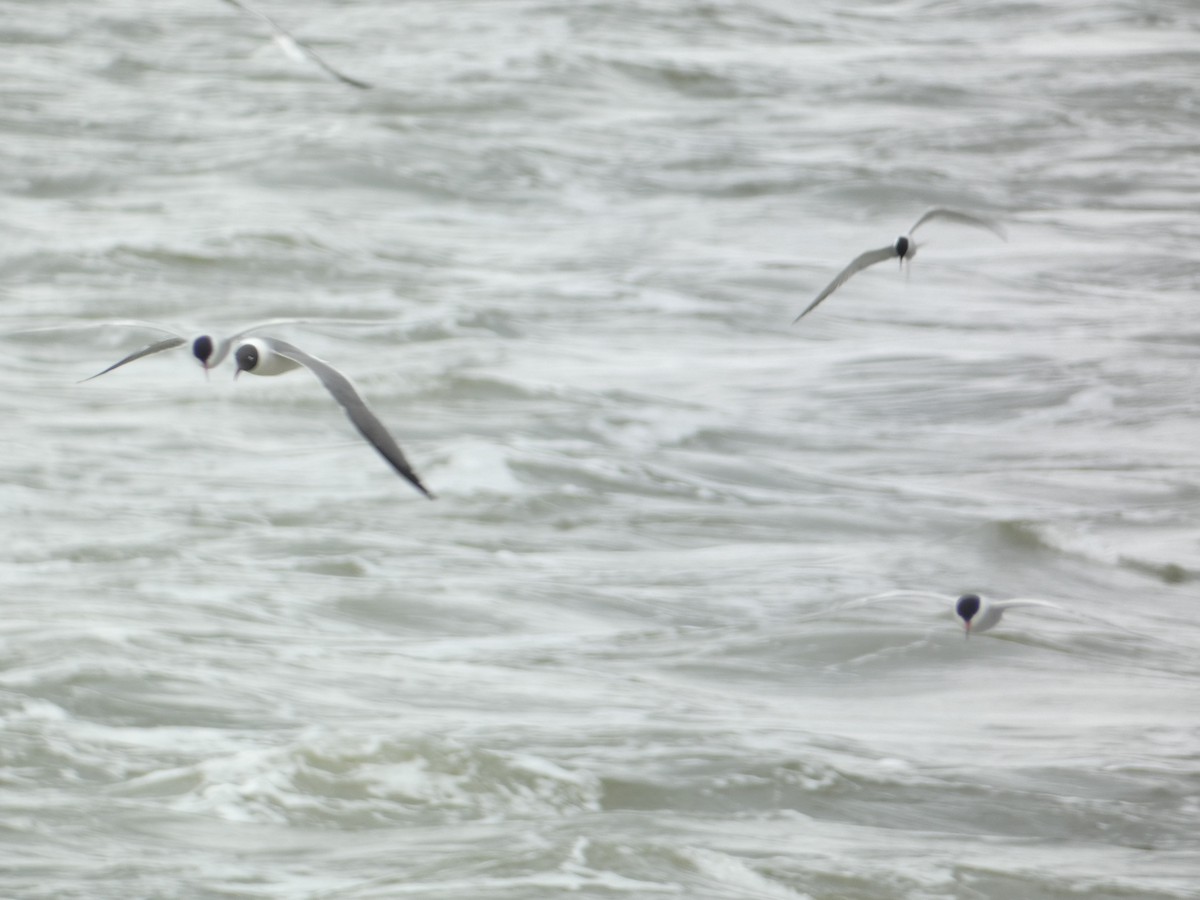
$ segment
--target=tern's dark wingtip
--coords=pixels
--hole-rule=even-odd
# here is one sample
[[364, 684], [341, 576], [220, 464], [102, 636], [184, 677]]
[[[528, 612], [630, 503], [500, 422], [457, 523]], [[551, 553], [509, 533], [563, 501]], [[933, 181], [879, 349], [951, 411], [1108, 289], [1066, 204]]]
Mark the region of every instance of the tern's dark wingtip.
[[431, 500], [437, 499], [435, 494], [426, 487], [414, 474], [406, 473], [401, 473], [404, 477], [411, 485], [427, 498]]

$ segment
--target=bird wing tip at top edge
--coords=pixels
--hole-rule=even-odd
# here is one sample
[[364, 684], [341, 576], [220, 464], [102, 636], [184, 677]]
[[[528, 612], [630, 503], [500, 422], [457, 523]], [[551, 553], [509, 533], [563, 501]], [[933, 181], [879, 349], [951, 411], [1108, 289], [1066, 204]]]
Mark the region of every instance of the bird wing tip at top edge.
[[273, 38], [282, 48], [284, 53], [298, 62], [307, 62], [315, 65], [325, 71], [331, 77], [343, 83], [361, 90], [373, 89], [373, 85], [340, 72], [328, 63], [312, 48], [298, 39], [276, 21], [263, 12], [238, 0], [225, 0], [223, 1], [264, 22], [272, 32]]

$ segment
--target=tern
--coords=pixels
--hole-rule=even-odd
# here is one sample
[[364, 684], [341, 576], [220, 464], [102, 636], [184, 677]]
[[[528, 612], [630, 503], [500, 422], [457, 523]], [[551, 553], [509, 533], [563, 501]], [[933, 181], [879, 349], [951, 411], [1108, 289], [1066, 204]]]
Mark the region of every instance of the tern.
[[372, 85], [342, 73], [323, 60], [314, 50], [299, 41], [266, 14], [238, 0], [225, 0], [225, 2], [258, 19], [265, 23], [272, 33], [273, 39], [287, 56], [295, 61], [315, 65], [330, 77], [350, 86], [360, 89], [370, 89]]
[[242, 372], [263, 376], [279, 375], [300, 367], [305, 367], [315, 375], [339, 404], [357, 430], [397, 472], [428, 498], [434, 499], [434, 495], [423, 485], [392, 436], [361, 398], [348, 378], [327, 362], [311, 355], [282, 340], [264, 337], [247, 339], [240, 342], [234, 351], [236, 366], [235, 379]]
[[1054, 609], [1069, 614], [1067, 610], [1053, 602], [1029, 598], [1002, 600], [989, 600], [976, 593], [967, 593], [957, 597], [921, 590], [899, 589], [864, 597], [846, 604], [844, 608], [909, 597], [934, 600], [942, 604], [951, 603], [955, 614], [963, 620], [967, 636], [992, 629], [999, 623], [1006, 610], [1022, 607], [1038, 607]]
[[924, 224], [933, 220], [940, 219], [991, 231], [1003, 240], [1007, 239], [1003, 228], [996, 222], [946, 208], [934, 208], [925, 212], [910, 229], [908, 233], [897, 238], [893, 245], [864, 252], [857, 257], [842, 270], [793, 321], [793, 325], [810, 312], [856, 273], [868, 267], [889, 259], [898, 258], [901, 266], [915, 256], [918, 246], [911, 236]]
[[959, 597], [955, 604], [955, 612], [964, 622], [964, 635], [969, 638], [971, 633], [978, 633], [989, 630], [1000, 622], [1004, 612], [1014, 608], [1035, 606], [1062, 610], [1060, 606], [1051, 602], [1033, 599], [988, 600], [975, 593], [967, 593]]

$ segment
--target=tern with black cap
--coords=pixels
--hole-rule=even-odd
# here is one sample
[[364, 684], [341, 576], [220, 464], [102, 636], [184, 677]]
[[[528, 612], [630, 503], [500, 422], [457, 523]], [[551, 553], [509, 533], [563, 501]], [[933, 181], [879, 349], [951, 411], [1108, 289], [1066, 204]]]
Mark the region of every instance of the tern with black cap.
[[940, 219], [991, 231], [1002, 239], [1006, 239], [1005, 232], [999, 224], [990, 220], [946, 208], [934, 208], [925, 212], [909, 230], [907, 234], [898, 237], [894, 243], [886, 247], [866, 251], [858, 256], [841, 271], [793, 321], [793, 325], [810, 312], [856, 273], [868, 267], [889, 259], [897, 258], [901, 266], [915, 256], [918, 246], [912, 236], [925, 223]]
[[971, 633], [979, 633], [989, 630], [998, 624], [1006, 610], [1023, 607], [1044, 607], [1062, 610], [1059, 605], [1046, 601], [1026, 598], [991, 601], [974, 592], [960, 595], [955, 604], [955, 614], [964, 621], [964, 635], [969, 637]]
[[224, 0], [229, 4], [262, 21], [271, 31], [273, 39], [287, 56], [299, 62], [315, 65], [330, 77], [350, 86], [360, 89], [370, 89], [372, 85], [347, 75], [337, 70], [323, 59], [310, 47], [298, 40], [271, 18], [259, 10], [239, 0]]

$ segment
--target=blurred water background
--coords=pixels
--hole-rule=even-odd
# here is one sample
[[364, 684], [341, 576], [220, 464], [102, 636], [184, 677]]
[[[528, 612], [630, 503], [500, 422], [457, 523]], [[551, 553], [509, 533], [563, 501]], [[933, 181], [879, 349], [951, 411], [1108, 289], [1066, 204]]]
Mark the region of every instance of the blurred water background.
[[[371, 90], [351, 89], [279, 54], [263, 24], [216, 0], [0, 0], [0, 386], [6, 425], [0, 445], [0, 896], [19, 898], [920, 898], [1194, 898], [1200, 896], [1200, 529], [1200, 219], [1200, 11], [1193, 2], [785, 2], [781, 0], [260, 0], [261, 8]], [[314, 377], [239, 378], [169, 353], [76, 383], [158, 336], [117, 319], [224, 330], [278, 317], [307, 320], [266, 329], [341, 367], [396, 435], [437, 500], [422, 499], [363, 444]], [[936, 223], [907, 275], [888, 263], [861, 273], [796, 327], [790, 321], [857, 252], [886, 244], [935, 204], [999, 218], [1010, 239]], [[902, 590], [1045, 597], [1064, 608], [1014, 610], [996, 630], [966, 641], [947, 601], [878, 594]]]

